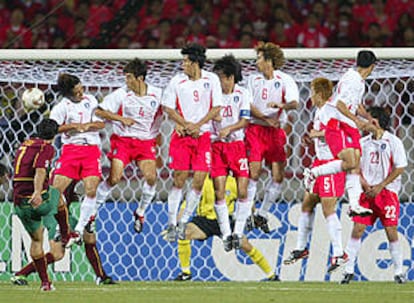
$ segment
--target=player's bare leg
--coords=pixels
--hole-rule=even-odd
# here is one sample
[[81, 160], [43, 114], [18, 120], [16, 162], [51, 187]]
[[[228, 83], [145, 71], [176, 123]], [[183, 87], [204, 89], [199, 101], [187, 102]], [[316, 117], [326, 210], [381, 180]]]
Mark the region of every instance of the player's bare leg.
[[71, 183], [73, 181], [72, 179], [62, 175], [55, 175], [53, 181], [53, 186], [59, 191], [60, 195], [57, 214], [56, 213], [55, 217], [59, 225], [60, 230], [62, 238], [62, 244], [65, 246], [72, 236], [76, 236], [70, 232], [69, 221], [68, 211], [64, 197], [64, 193], [66, 189]]
[[96, 200], [97, 208], [105, 202], [108, 196], [111, 191], [112, 187], [119, 183], [122, 177], [122, 176], [124, 169], [124, 163], [119, 159], [113, 158], [111, 161], [111, 166], [110, 173], [107, 180], [102, 180], [99, 184], [96, 193]]
[[139, 203], [138, 207], [134, 213], [134, 228], [137, 233], [139, 233], [142, 231], [144, 223], [144, 217], [145, 211], [153, 199], [155, 195], [156, 171], [156, 161], [152, 160], [143, 160], [138, 163], [140, 170], [144, 176], [144, 183], [142, 188], [142, 192], [141, 199]]

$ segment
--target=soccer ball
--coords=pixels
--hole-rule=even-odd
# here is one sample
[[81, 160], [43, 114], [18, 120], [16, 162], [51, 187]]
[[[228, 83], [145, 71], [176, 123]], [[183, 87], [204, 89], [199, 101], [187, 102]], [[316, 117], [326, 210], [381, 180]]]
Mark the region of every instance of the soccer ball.
[[43, 91], [35, 87], [34, 88], [26, 89], [23, 93], [22, 98], [24, 107], [28, 110], [41, 108], [40, 107], [45, 103], [45, 97]]

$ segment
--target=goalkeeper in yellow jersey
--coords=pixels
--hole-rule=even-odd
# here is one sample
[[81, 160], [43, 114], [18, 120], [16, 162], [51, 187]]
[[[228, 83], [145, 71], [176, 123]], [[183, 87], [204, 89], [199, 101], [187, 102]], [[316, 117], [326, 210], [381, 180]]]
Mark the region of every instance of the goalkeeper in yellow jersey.
[[[216, 214], [214, 209], [215, 199], [213, 184], [212, 180], [208, 177], [205, 181], [203, 186], [201, 200], [197, 210], [197, 214], [193, 218], [188, 224], [186, 228], [184, 240], [178, 240], [178, 255], [182, 272], [174, 279], [177, 281], [187, 281], [192, 279], [192, 275], [190, 270], [191, 248], [191, 240], [205, 240], [213, 236], [221, 236]], [[269, 264], [261, 252], [251, 244], [245, 236], [242, 237], [241, 248], [252, 260], [256, 264], [263, 270], [269, 281], [279, 281], [279, 277], [273, 272]], [[225, 197], [230, 216], [234, 210], [234, 203], [237, 199], [237, 185], [234, 177], [228, 176], [226, 183], [226, 195]]]

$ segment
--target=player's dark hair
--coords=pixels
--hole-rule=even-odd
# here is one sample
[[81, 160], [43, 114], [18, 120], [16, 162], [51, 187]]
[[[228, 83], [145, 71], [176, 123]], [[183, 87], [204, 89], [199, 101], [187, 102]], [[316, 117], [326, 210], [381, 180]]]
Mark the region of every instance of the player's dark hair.
[[242, 74], [241, 69], [242, 71], [241, 65], [236, 59], [233, 55], [229, 54], [224, 56], [216, 61], [213, 70], [216, 73], [222, 73], [227, 77], [234, 76], [234, 82], [237, 83], [241, 81], [242, 81]]
[[196, 43], [188, 43], [182, 48], [181, 53], [183, 55], [188, 55], [188, 57], [191, 62], [195, 62], [198, 63], [199, 67], [202, 69], [206, 60], [206, 48]]
[[367, 68], [373, 64], [377, 61], [377, 59], [375, 55], [372, 51], [366, 50], [362, 50], [358, 52], [357, 59], [357, 65], [358, 67]]
[[0, 163], [0, 177], [3, 177], [4, 176], [9, 172], [7, 168], [4, 164]]
[[272, 62], [273, 68], [277, 69], [281, 68], [284, 64], [285, 63], [285, 59], [284, 54], [281, 48], [277, 45], [271, 42], [269, 42], [259, 41], [256, 47], [255, 46], [256, 53], [262, 52], [265, 60], [271, 60]]
[[123, 72], [126, 73], [130, 73], [134, 75], [137, 79], [139, 76], [143, 76], [144, 80], [145, 79], [147, 72], [147, 67], [146, 63], [138, 58], [135, 58], [127, 64], [124, 68]]
[[56, 121], [51, 119], [43, 119], [37, 126], [36, 131], [37, 133], [37, 137], [43, 139], [47, 140], [51, 140], [55, 137], [58, 132], [58, 127], [59, 127]]
[[57, 88], [61, 95], [65, 96], [63, 97], [68, 97], [73, 96], [73, 90], [75, 86], [81, 82], [79, 78], [76, 76], [65, 73], [63, 73], [59, 75], [57, 83]]
[[385, 108], [375, 106], [368, 109], [368, 113], [370, 114], [372, 118], [377, 119], [381, 128], [385, 130], [390, 130], [391, 121], [390, 116], [386, 110]]

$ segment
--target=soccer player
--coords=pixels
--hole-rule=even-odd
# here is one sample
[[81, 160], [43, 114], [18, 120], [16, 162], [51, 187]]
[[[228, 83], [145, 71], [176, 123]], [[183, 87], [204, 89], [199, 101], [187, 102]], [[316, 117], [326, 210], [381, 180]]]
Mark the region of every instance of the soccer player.
[[[345, 175], [344, 171], [336, 174], [317, 177], [313, 192], [306, 191], [302, 205], [302, 211], [299, 218], [298, 227], [298, 235], [296, 247], [290, 254], [289, 258], [283, 261], [285, 265], [291, 264], [301, 259], [308, 257], [309, 252], [306, 247], [308, 236], [313, 227], [314, 215], [314, 209], [317, 203], [321, 202], [322, 206], [322, 210], [327, 223], [327, 228], [331, 241], [333, 253], [328, 273], [333, 272], [348, 261], [348, 255], [343, 251], [342, 240], [342, 229], [340, 221], [336, 213], [336, 204], [338, 197], [342, 196], [344, 192]], [[325, 78], [315, 78], [311, 84], [311, 97], [312, 103], [317, 109], [314, 117], [312, 129], [309, 136], [313, 141], [316, 153], [316, 158], [313, 164], [313, 167], [332, 161], [334, 158], [324, 138], [326, 125], [336, 110], [336, 108], [327, 101], [331, 98], [333, 85], [332, 82]]]
[[[186, 281], [191, 280], [192, 276], [190, 268], [191, 256], [191, 240], [198, 240], [203, 241], [213, 236], [221, 236], [218, 220], [214, 209], [215, 199], [215, 194], [213, 186], [213, 181], [207, 176], [202, 191], [202, 196], [201, 201], [197, 210], [197, 215], [187, 225], [185, 232], [185, 240], [178, 240], [178, 254], [182, 272], [176, 277], [175, 281]], [[267, 281], [279, 281], [278, 275], [274, 274], [269, 264], [261, 252], [250, 243], [244, 235], [241, 240], [241, 248], [251, 259], [254, 263], [260, 267], [267, 277]], [[234, 206], [238, 196], [237, 184], [235, 178], [228, 176], [226, 182], [226, 194], [225, 198], [226, 202], [226, 207], [229, 207], [231, 213], [233, 212]]]
[[367, 225], [373, 225], [378, 218], [384, 227], [389, 243], [389, 248], [395, 272], [394, 280], [398, 285], [407, 282], [403, 273], [403, 261], [402, 252], [397, 231], [400, 208], [398, 197], [398, 193], [401, 188], [401, 175], [407, 165], [407, 160], [406, 155], [402, 141], [396, 136], [389, 132], [390, 126], [390, 117], [383, 108], [377, 107], [373, 107], [368, 110], [377, 128], [372, 133], [361, 139], [362, 156], [361, 161], [361, 182], [364, 191], [360, 199], [360, 204], [364, 207], [369, 208], [373, 210], [373, 214], [365, 217], [357, 216], [353, 217], [354, 224], [350, 239], [346, 248], [350, 261], [346, 264], [344, 276], [340, 283], [347, 284], [353, 279], [354, 273], [355, 261], [361, 246], [361, 238], [365, 230]]
[[55, 152], [52, 142], [58, 131], [58, 125], [54, 120], [44, 119], [37, 125], [37, 133], [34, 137], [24, 141], [20, 146], [17, 151], [14, 163], [13, 192], [13, 199], [15, 208], [15, 212], [20, 219], [24, 227], [31, 237], [31, 241], [30, 255], [33, 260], [35, 268], [40, 278], [42, 291], [52, 291], [54, 288], [48, 276], [46, 258], [43, 249], [43, 230], [42, 219], [49, 214], [52, 215], [56, 213], [60, 195], [56, 188], [48, 186], [48, 177], [47, 172], [54, 156]]
[[[213, 70], [219, 77], [222, 89], [223, 97], [223, 106], [220, 113], [220, 121], [213, 121], [212, 133], [211, 137], [212, 141], [212, 153], [211, 176], [213, 179], [216, 198], [215, 201], [215, 210], [217, 214], [217, 218], [222, 236], [225, 250], [229, 252], [232, 248], [239, 249], [242, 243], [242, 236], [246, 221], [251, 212], [251, 206], [247, 199], [247, 187], [249, 174], [248, 169], [248, 165], [244, 140], [244, 129], [248, 124], [250, 117], [250, 109], [251, 95], [248, 90], [236, 84], [242, 80], [241, 67], [233, 55], [226, 55], [215, 62]], [[225, 198], [226, 179], [230, 169], [237, 179], [238, 199], [237, 201], [238, 205], [236, 215], [236, 220], [233, 234], [232, 234], [229, 220], [229, 216]]]
[[[85, 94], [80, 79], [76, 76], [64, 73], [59, 75], [57, 84], [59, 92], [63, 97], [61, 101], [52, 108], [50, 118], [56, 121], [59, 126], [59, 133], [63, 133], [61, 139], [63, 144], [61, 156], [56, 163], [55, 176], [53, 182], [53, 186], [58, 189], [62, 197], [59, 203], [61, 207], [66, 207], [63, 200], [63, 193], [73, 180], [84, 180], [85, 196], [81, 204], [79, 220], [66, 246], [68, 247], [75, 243], [80, 244], [85, 226], [87, 225], [91, 217], [95, 214], [96, 208], [96, 190], [101, 178], [100, 149], [100, 143], [99, 130], [104, 128], [104, 124], [99, 118], [95, 116], [95, 111], [98, 106], [98, 101], [91, 95]], [[61, 230], [63, 236], [67, 231]]]
[[105, 97], [96, 112], [99, 117], [113, 121], [113, 133], [110, 139], [111, 143], [111, 151], [108, 156], [111, 161], [111, 168], [109, 177], [106, 181], [102, 181], [98, 187], [97, 196], [97, 204], [103, 204], [112, 187], [119, 183], [125, 166], [133, 161], [137, 164], [145, 179], [142, 189], [141, 200], [138, 207], [134, 213], [134, 228], [137, 233], [141, 232], [143, 228], [145, 211], [155, 195], [156, 171], [156, 138], [159, 134], [159, 129], [163, 117], [160, 103], [161, 99], [161, 89], [148, 84], [145, 80], [147, 69], [146, 63], [137, 58], [127, 64], [124, 68], [126, 86], [122, 87]]
[[351, 217], [355, 215], [368, 215], [372, 214], [372, 210], [363, 207], [359, 205], [359, 200], [362, 190], [359, 178], [360, 146], [359, 143], [360, 135], [359, 130], [367, 130], [370, 124], [360, 119], [358, 115], [366, 119], [371, 119], [361, 103], [365, 88], [364, 80], [369, 76], [374, 68], [377, 59], [375, 55], [372, 51], [362, 50], [357, 54], [357, 70], [349, 69], [341, 78], [337, 86], [336, 94], [331, 102], [338, 110], [338, 114], [329, 121], [325, 134], [325, 138], [333, 154], [338, 160], [330, 162], [320, 166], [310, 169], [305, 169], [304, 176], [304, 180], [305, 188], [311, 192], [315, 178], [322, 175], [334, 174], [341, 171], [346, 171], [346, 189], [350, 205], [349, 210], [349, 214]]
[[283, 65], [285, 61], [283, 52], [278, 45], [268, 42], [259, 42], [255, 49], [257, 53], [257, 58], [256, 63], [259, 73], [251, 75], [248, 80], [248, 86], [253, 98], [251, 109], [252, 118], [249, 125], [246, 130], [246, 146], [250, 172], [250, 178], [248, 186], [248, 199], [253, 202], [257, 188], [257, 182], [260, 176], [262, 167], [262, 160], [264, 159], [271, 169], [272, 178], [266, 186], [264, 198], [260, 209], [256, 212], [255, 221], [258, 226], [265, 232], [269, 232], [267, 221], [267, 213], [272, 204], [280, 197], [282, 189], [282, 184], [284, 177], [284, 170], [286, 163], [286, 154], [285, 150], [286, 138], [286, 134], [283, 128], [287, 121], [287, 111], [298, 108], [299, 93], [297, 85], [291, 76], [279, 70]]
[[[168, 230], [167, 239], [171, 242], [176, 241], [177, 233], [179, 238], [183, 239], [185, 235], [185, 226], [198, 204], [200, 199], [201, 191], [204, 181], [210, 168], [211, 160], [211, 143], [210, 139], [211, 121], [214, 117], [218, 116], [222, 105], [222, 92], [219, 79], [216, 74], [203, 69], [206, 58], [206, 50], [203, 46], [193, 43], [188, 43], [181, 51], [183, 58], [182, 65], [183, 71], [172, 78], [164, 92], [162, 104], [170, 119], [177, 124], [171, 137], [169, 154], [170, 168], [174, 170], [173, 179], [173, 186], [168, 196]], [[191, 170], [193, 170], [193, 178], [191, 187], [186, 197], [186, 208], [177, 227], [177, 213], [183, 194], [183, 188]]]
[[[111, 277], [106, 274], [103, 268], [96, 244], [96, 235], [94, 229], [94, 222], [90, 221], [85, 228], [83, 238], [85, 245], [85, 253], [96, 275], [96, 285], [109, 285], [116, 284]], [[52, 264], [62, 259], [65, 253], [65, 249], [62, 243], [62, 239], [60, 233], [56, 230], [57, 222], [52, 215], [49, 214], [43, 218], [43, 222], [48, 231], [48, 235], [50, 247], [50, 251], [44, 255], [45, 257], [47, 265]], [[32, 273], [36, 271], [36, 267], [34, 262], [31, 262], [18, 271], [11, 279], [12, 284], [21, 286], [28, 285], [27, 277]], [[70, 203], [78, 199], [74, 191], [76, 183], [75, 181], [69, 185], [64, 194], [65, 200], [69, 208]], [[69, 221], [72, 228], [76, 226], [77, 222], [76, 218], [69, 214]]]

